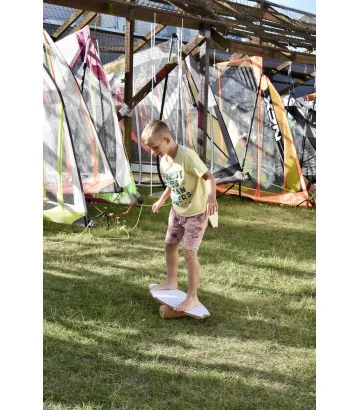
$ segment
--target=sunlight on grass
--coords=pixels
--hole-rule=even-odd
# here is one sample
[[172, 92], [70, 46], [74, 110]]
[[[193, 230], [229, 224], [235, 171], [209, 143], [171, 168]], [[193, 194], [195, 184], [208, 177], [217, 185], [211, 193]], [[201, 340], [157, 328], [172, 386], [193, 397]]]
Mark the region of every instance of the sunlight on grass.
[[[239, 201], [237, 197], [220, 196], [219, 228], [208, 228], [199, 252], [201, 271], [199, 297], [212, 314], [205, 321], [186, 318], [167, 320], [159, 316], [159, 303], [150, 296], [148, 284], [162, 281], [165, 276], [164, 238], [166, 230], [169, 207], [163, 207], [157, 215], [152, 215], [150, 205], [155, 201], [144, 188], [144, 205], [138, 226], [126, 236], [119, 228], [123, 221], [105, 228], [105, 221], [98, 219], [98, 228], [88, 229], [44, 222], [44, 409], [105, 409], [172, 409], [315, 409], [316, 271], [315, 237], [316, 213], [313, 209], [282, 207]], [[187, 285], [186, 266], [181, 248], [179, 262], [179, 288], [186, 291]], [[138, 220], [139, 209], [135, 207], [126, 217], [126, 226], [132, 228]]]

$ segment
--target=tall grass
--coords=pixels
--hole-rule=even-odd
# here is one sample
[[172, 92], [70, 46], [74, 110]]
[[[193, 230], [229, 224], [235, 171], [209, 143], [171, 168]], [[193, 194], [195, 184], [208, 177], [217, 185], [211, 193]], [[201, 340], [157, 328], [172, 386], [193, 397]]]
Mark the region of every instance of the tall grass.
[[[156, 216], [151, 213], [151, 205], [155, 200], [143, 189], [144, 207], [134, 207], [127, 216], [111, 220], [110, 229], [105, 229], [105, 220], [97, 218], [98, 227], [86, 229], [44, 222], [44, 409], [307, 409], [315, 409], [315, 257], [316, 213], [314, 209], [282, 207], [242, 201], [238, 198], [224, 195], [219, 198], [219, 228], [207, 228], [199, 253], [201, 272], [199, 298], [212, 315], [203, 320], [187, 318], [169, 320], [159, 317], [159, 304], [149, 295], [148, 284], [163, 281], [165, 273], [164, 243], [169, 205], [165, 205]], [[184, 258], [180, 253], [179, 288], [186, 291], [187, 279]], [[125, 207], [109, 205], [109, 212], [122, 213]], [[90, 206], [93, 217], [98, 212]]]

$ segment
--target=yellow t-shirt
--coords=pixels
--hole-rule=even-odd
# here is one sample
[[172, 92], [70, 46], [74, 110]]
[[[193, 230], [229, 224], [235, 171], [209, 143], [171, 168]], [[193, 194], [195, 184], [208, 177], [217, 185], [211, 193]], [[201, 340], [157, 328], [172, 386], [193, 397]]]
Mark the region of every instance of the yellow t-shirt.
[[173, 208], [179, 215], [188, 217], [200, 214], [206, 211], [207, 195], [206, 183], [202, 177], [208, 170], [206, 166], [195, 151], [182, 145], [178, 145], [178, 150], [174, 160], [167, 156], [161, 158], [160, 168], [164, 181], [167, 186], [171, 188], [171, 197]]

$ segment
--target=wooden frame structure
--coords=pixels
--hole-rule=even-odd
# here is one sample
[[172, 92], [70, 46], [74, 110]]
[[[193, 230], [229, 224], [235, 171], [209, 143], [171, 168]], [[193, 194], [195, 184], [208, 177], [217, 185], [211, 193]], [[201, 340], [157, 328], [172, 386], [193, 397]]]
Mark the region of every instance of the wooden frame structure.
[[[207, 93], [209, 80], [209, 60], [210, 48], [243, 55], [244, 54], [284, 61], [276, 67], [269, 68], [263, 71], [271, 80], [273, 76], [286, 71], [291, 63], [315, 65], [317, 56], [311, 53], [316, 52], [316, 22], [315, 15], [264, 0], [252, 0], [253, 7], [234, 0], [159, 0], [155, 2], [144, 0], [47, 0], [43, 3], [75, 8], [73, 15], [62, 24], [52, 36], [56, 40], [83, 15], [83, 20], [71, 30], [76, 31], [95, 19], [99, 13], [122, 17], [126, 18], [125, 45], [125, 53], [113, 62], [106, 65], [105, 70], [110, 71], [120, 64], [125, 64], [125, 97], [126, 107], [129, 111], [151, 91], [151, 81], [142, 88], [137, 94], [133, 96], [132, 83], [133, 53], [150, 41], [151, 33], [134, 43], [134, 20], [153, 22], [156, 13], [157, 34], [167, 25], [198, 30], [198, 34], [182, 48], [182, 58], [191, 53], [198, 56], [200, 67], [200, 77], [198, 129], [198, 151], [201, 158], [205, 161], [206, 145], [206, 115], [208, 103]], [[126, 115], [126, 110], [118, 114], [119, 121], [124, 119], [125, 132], [124, 138], [126, 150], [131, 161], [131, 118]], [[154, 86], [164, 79], [177, 65], [177, 55], [157, 73]], [[315, 77], [316, 72], [309, 73], [292, 71], [292, 76], [299, 85]], [[294, 14], [303, 16], [299, 19], [292, 18]], [[281, 95], [287, 92], [290, 86], [281, 91]], [[293, 51], [299, 48], [303, 51]]]

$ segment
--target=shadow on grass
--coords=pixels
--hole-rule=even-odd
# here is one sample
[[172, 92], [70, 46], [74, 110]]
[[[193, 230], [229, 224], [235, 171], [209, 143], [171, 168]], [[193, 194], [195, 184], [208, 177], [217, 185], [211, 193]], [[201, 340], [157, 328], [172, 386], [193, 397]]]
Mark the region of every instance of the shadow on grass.
[[[112, 240], [94, 238], [94, 242], [45, 246], [44, 254], [44, 391], [45, 409], [57, 404], [63, 408], [119, 409], [307, 409], [315, 409], [315, 375], [313, 354], [315, 347], [315, 309], [297, 308], [296, 302], [313, 295], [307, 283], [316, 273], [296, 266], [293, 261], [300, 260], [305, 267], [313, 264], [315, 259], [315, 232], [310, 229], [304, 233], [288, 227], [277, 227], [267, 223], [248, 226], [246, 221], [222, 222], [218, 229], [208, 229], [199, 252], [202, 266], [206, 269], [213, 267], [219, 271], [219, 282], [227, 279], [221, 273], [222, 266], [231, 259], [238, 271], [269, 271], [299, 282], [297, 290], [282, 292], [270, 286], [247, 282], [235, 283], [236, 289], [228, 294], [222, 289], [216, 292], [200, 286], [199, 297], [212, 314], [207, 320], [199, 321], [189, 318], [166, 320], [159, 317], [159, 304], [149, 294], [147, 285], [158, 277], [164, 266], [163, 240], [166, 228], [167, 208], [156, 219], [144, 208], [145, 219], [129, 240]], [[310, 368], [289, 372], [279, 364], [280, 357], [290, 356], [297, 350], [309, 356], [305, 364]], [[243, 347], [254, 344], [254, 350], [247, 361], [242, 361], [241, 352], [219, 351], [227, 342]], [[273, 349], [278, 364], [264, 365], [261, 358], [262, 350], [257, 353], [255, 344]], [[136, 221], [137, 213], [129, 217], [128, 225], [132, 226]], [[284, 219], [291, 221], [292, 213], [284, 211]], [[95, 235], [111, 236], [112, 232], [99, 231]], [[273, 258], [286, 261], [279, 265]], [[160, 230], [154, 232], [154, 220]], [[257, 219], [257, 209], [250, 217]], [[292, 357], [286, 362], [294, 366]], [[277, 214], [275, 207], [271, 212]]]
[[[232, 299], [223, 295], [202, 290], [200, 294], [203, 302], [208, 308], [211, 313], [211, 317], [203, 321], [195, 321], [190, 318], [167, 322], [172, 324], [172, 330], [181, 331], [184, 322], [186, 328], [192, 323], [199, 335], [209, 336], [220, 333], [229, 337], [245, 340], [271, 341], [288, 346], [299, 347], [315, 347], [315, 310], [307, 312], [307, 317], [295, 326], [279, 325], [274, 322], [278, 319], [297, 314], [297, 310], [290, 308], [281, 296], [255, 295], [250, 299], [244, 301]], [[52, 312], [57, 308], [64, 312], [68, 311], [72, 314], [80, 309], [86, 316], [86, 320], [107, 320], [118, 323], [135, 325], [130, 321], [135, 317], [149, 321], [149, 315], [158, 315], [160, 305], [150, 295], [148, 291], [148, 284], [139, 287], [136, 283], [129, 283], [116, 276], [105, 277], [97, 273], [82, 270], [77, 277], [77, 281], [45, 272], [44, 288], [49, 296], [54, 292], [54, 297], [45, 304], [45, 314], [48, 303], [52, 308]], [[261, 311], [261, 317], [255, 314], [249, 318], [249, 312], [258, 312]], [[51, 320], [50, 311], [45, 319]], [[87, 280], [80, 280], [85, 273]], [[63, 296], [63, 301], [58, 301]], [[144, 326], [147, 330], [148, 323]], [[155, 327], [156, 333], [159, 328]]]
[[[189, 318], [167, 321], [159, 317], [159, 305], [148, 293], [147, 287], [127, 282], [115, 275], [108, 277], [86, 269], [66, 273], [74, 278], [58, 276], [46, 271], [44, 275], [44, 318], [48, 326], [54, 325], [62, 329], [62, 337], [56, 338], [50, 330], [44, 337], [44, 398], [50, 402], [57, 402], [73, 406], [88, 402], [100, 408], [145, 408], [145, 404], [155, 409], [164, 408], [181, 409], [187, 407], [184, 403], [193, 403], [193, 408], [212, 408], [215, 399], [219, 408], [264, 408], [267, 397], [275, 408], [312, 408], [294, 406], [293, 400], [302, 396], [305, 401], [312, 402], [312, 398], [305, 399], [307, 382], [273, 371], [266, 372], [254, 368], [222, 363], [214, 364], [202, 364], [202, 348], [183, 342], [182, 337], [211, 338], [215, 336], [240, 340], [271, 341], [288, 346], [314, 347], [313, 329], [301, 328], [274, 324], [271, 317], [264, 316], [264, 320], [248, 320], [247, 309], [254, 310], [260, 308], [257, 299], [245, 304], [217, 294], [202, 291], [202, 298], [212, 313], [211, 317], [202, 322]], [[283, 385], [281, 394], [275, 390], [261, 386], [256, 387], [246, 384], [247, 377], [255, 377], [265, 385], [269, 382]], [[173, 353], [147, 353], [148, 347], [154, 345], [163, 346], [163, 352], [171, 348]], [[180, 353], [186, 350], [198, 350], [198, 360], [189, 360]], [[196, 402], [201, 392], [206, 396], [202, 404]], [[229, 375], [226, 384], [221, 381], [225, 374]], [[268, 307], [277, 301], [267, 300]], [[195, 387], [197, 394], [193, 396], [191, 392]], [[178, 357], [172, 357], [175, 348]], [[130, 273], [134, 273], [134, 269], [128, 268]]]
[[[142, 335], [130, 336], [125, 340], [114, 340], [110, 342], [99, 336], [89, 335], [94, 343], [86, 345], [72, 340], [64, 341], [48, 336], [43, 340], [49, 352], [44, 363], [44, 401], [50, 404], [63, 404], [67, 409], [86, 404], [93, 409], [222, 409], [252, 409], [256, 408], [289, 409], [313, 409], [314, 395], [305, 389], [309, 381], [275, 372], [260, 371], [255, 368], [224, 364], [205, 365], [200, 361], [174, 358], [164, 355], [153, 356], [137, 348], [139, 336], [143, 337], [145, 347], [147, 342], [152, 343], [152, 339]], [[246, 379], [256, 379], [259, 386], [252, 386]], [[276, 382], [277, 390], [267, 386], [268, 381]], [[232, 374], [225, 383], [222, 376], [227, 373]]]

